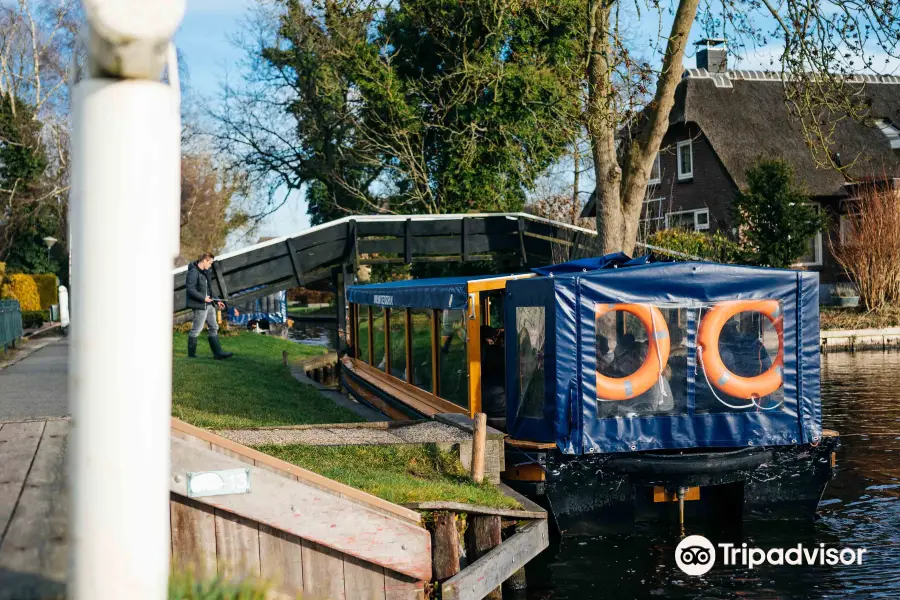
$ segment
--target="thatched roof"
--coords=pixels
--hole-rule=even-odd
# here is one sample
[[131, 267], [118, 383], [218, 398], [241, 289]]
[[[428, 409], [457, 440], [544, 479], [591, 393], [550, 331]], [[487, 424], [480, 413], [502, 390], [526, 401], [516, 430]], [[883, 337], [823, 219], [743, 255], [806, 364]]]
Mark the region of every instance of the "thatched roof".
[[[688, 69], [676, 90], [675, 104], [670, 117], [670, 124], [694, 123], [700, 128], [738, 188], [746, 185], [745, 171], [761, 157], [782, 157], [793, 165], [798, 180], [811, 196], [842, 196], [846, 194], [844, 184], [848, 181], [900, 176], [900, 150], [892, 150], [889, 140], [878, 128], [847, 119], [838, 122], [834, 135], [835, 143], [832, 150], [840, 155], [840, 164], [853, 165], [843, 172], [817, 167], [802, 131], [786, 105], [784, 83], [777, 74], [754, 71], [733, 71], [711, 74], [704, 69]], [[860, 85], [866, 102], [870, 103], [869, 118], [889, 120], [900, 129], [900, 77], [888, 76], [881, 77], [859, 76], [854, 78]], [[593, 196], [582, 216], [594, 215]]]

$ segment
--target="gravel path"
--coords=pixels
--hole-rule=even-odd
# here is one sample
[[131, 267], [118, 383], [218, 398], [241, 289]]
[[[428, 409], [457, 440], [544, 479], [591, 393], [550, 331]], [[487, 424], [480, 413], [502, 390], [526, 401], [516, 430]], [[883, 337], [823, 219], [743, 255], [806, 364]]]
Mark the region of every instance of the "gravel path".
[[455, 427], [431, 421], [386, 429], [367, 427], [352, 427], [330, 428], [326, 426], [297, 429], [288, 429], [270, 428], [216, 431], [222, 436], [244, 445], [287, 445], [296, 444], [329, 446], [334, 445], [358, 445], [461, 442], [471, 440], [469, 434]]

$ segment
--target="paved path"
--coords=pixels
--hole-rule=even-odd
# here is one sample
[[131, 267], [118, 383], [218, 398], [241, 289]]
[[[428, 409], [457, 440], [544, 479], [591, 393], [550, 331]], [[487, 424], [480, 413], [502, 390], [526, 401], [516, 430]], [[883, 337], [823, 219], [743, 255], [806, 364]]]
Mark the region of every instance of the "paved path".
[[69, 347], [68, 340], [64, 338], [51, 343], [18, 362], [0, 371], [0, 421], [8, 421], [23, 420], [42, 417], [63, 417], [69, 414], [67, 399], [68, 355]]

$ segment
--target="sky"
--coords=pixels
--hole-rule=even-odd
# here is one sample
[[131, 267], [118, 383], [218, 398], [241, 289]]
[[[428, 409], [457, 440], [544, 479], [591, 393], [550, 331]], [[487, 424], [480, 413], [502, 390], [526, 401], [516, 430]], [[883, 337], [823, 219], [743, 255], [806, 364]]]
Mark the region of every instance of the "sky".
[[[235, 47], [231, 41], [234, 35], [239, 33], [254, 0], [187, 0], [187, 11], [181, 26], [174, 39], [187, 66], [188, 81], [192, 91], [200, 102], [214, 102], [226, 75], [232, 83], [239, 80], [242, 51]], [[280, 236], [303, 230], [309, 226], [305, 202], [300, 194], [295, 194], [280, 209], [268, 217], [256, 232], [257, 236]], [[759, 48], [748, 48], [739, 62], [729, 56], [729, 66], [733, 68], [752, 69], [771, 69], [771, 58], [776, 58], [781, 53], [776, 45]], [[659, 34], [660, 24], [655, 16], [637, 22], [633, 35], [637, 39], [655, 39]], [[695, 66], [694, 47], [689, 46], [683, 65], [689, 69]], [[229, 241], [229, 250], [257, 240], [241, 239]], [[695, 24], [691, 37], [692, 42], [704, 37], [699, 24]], [[896, 74], [900, 73], [900, 61], [892, 60], [890, 66], [885, 72]], [[672, 15], [664, 13], [661, 30], [666, 31], [671, 23]]]

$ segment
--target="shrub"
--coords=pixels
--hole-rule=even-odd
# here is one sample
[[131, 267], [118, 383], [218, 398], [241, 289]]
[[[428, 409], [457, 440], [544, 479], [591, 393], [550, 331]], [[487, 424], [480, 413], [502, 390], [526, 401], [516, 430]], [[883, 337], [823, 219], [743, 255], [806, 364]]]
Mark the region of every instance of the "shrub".
[[45, 321], [49, 320], [49, 315], [44, 311], [39, 311], [31, 310], [29, 311], [22, 311], [22, 325], [24, 329], [40, 328]]
[[648, 244], [653, 246], [704, 260], [722, 263], [736, 263], [741, 262], [741, 252], [738, 244], [719, 232], [709, 235], [700, 232], [688, 231], [680, 229], [669, 229], [656, 232], [649, 237]]
[[42, 310], [47, 310], [53, 305], [58, 303], [58, 280], [55, 274], [34, 274], [30, 276], [34, 279], [40, 299], [40, 306]]
[[762, 266], [785, 268], [795, 264], [799, 258], [808, 252], [810, 240], [825, 226], [824, 216], [818, 212], [807, 196], [795, 185], [793, 168], [785, 161], [763, 159], [746, 171], [748, 189], [741, 192], [735, 200], [734, 210], [746, 262]]
[[843, 240], [831, 238], [829, 242], [832, 254], [858, 288], [862, 305], [868, 310], [883, 309], [900, 304], [900, 194], [896, 191], [870, 188], [862, 192], [858, 198], [848, 202], [849, 208], [842, 234]]
[[31, 275], [17, 273], [8, 275], [8, 284], [4, 288], [3, 298], [18, 299], [22, 311], [37, 311], [41, 309], [40, 295], [36, 283]]

